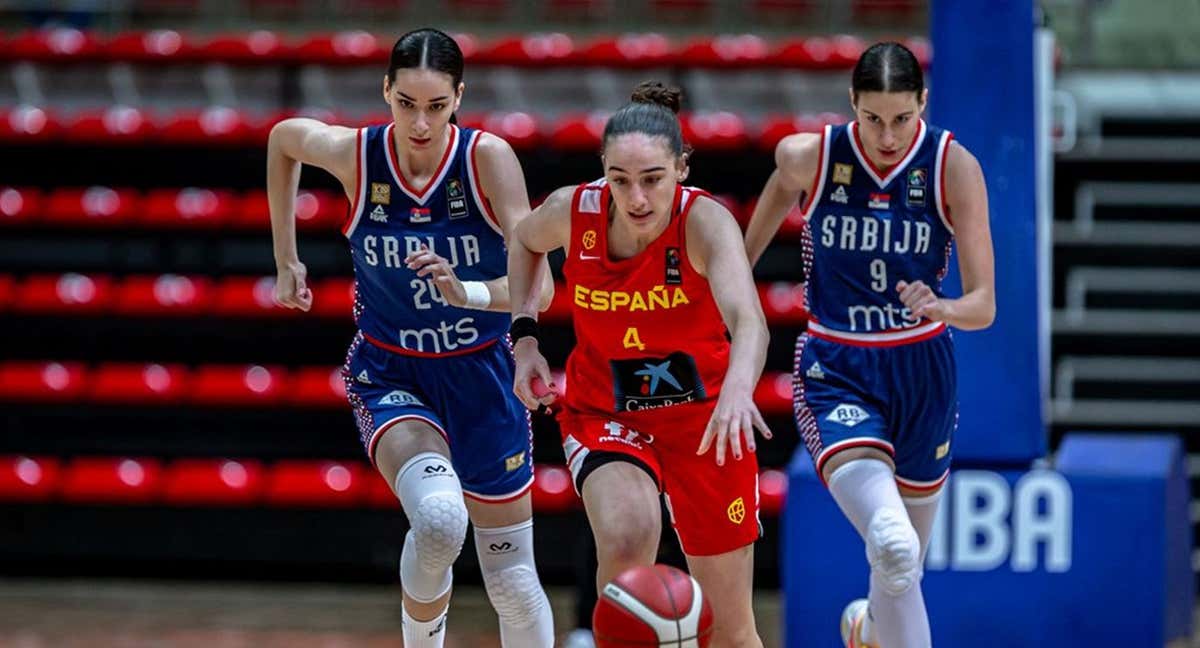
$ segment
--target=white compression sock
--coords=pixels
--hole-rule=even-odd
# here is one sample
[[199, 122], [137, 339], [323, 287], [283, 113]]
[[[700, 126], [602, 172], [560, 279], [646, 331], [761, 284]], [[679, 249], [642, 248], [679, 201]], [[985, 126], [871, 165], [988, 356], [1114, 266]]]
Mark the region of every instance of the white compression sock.
[[872, 459], [858, 459], [839, 467], [828, 479], [829, 489], [835, 500], [867, 544], [871, 571], [869, 599], [870, 604], [862, 639], [879, 648], [928, 648], [931, 644], [929, 624], [919, 583], [921, 544], [908, 516], [894, 479], [892, 469], [883, 461]]
[[554, 644], [554, 627], [551, 607], [538, 579], [533, 552], [533, 521], [527, 520], [507, 527], [489, 528], [475, 527], [475, 542], [481, 570], [488, 596], [499, 617], [501, 644], [506, 648], [552, 648]]
[[402, 615], [402, 628], [403, 644], [405, 648], [442, 648], [444, 642], [447, 611], [443, 610], [441, 614], [429, 621], [417, 621], [410, 616], [407, 609], [404, 609]]
[[904, 506], [919, 537], [921, 548], [921, 561], [923, 566], [929, 544], [929, 540], [935, 520], [942, 494], [945, 489], [944, 485], [936, 491], [920, 498], [903, 497]]

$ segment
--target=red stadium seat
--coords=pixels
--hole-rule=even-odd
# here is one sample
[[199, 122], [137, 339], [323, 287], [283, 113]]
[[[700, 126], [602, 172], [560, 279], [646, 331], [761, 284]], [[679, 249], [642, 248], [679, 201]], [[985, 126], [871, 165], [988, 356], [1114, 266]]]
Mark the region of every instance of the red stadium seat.
[[183, 34], [174, 30], [164, 29], [148, 31], [135, 31], [116, 34], [102, 46], [104, 56], [110, 60], [137, 63], [151, 63], [155, 62], [174, 63], [193, 57], [196, 49], [195, 45]]
[[801, 324], [808, 320], [808, 314], [805, 301], [805, 285], [788, 282], [776, 282], [766, 286], [758, 285], [760, 301], [768, 321], [774, 325], [784, 324], [791, 325]]
[[282, 369], [265, 367], [258, 365], [235, 366], [225, 365], [210, 365], [198, 368], [195, 373], [190, 398], [194, 404], [208, 406], [273, 406], [282, 402], [286, 394], [285, 384], [286, 376]]
[[136, 191], [129, 189], [116, 189], [100, 186], [95, 186], [85, 189], [64, 189], [53, 192], [47, 200], [44, 216], [44, 221], [51, 224], [73, 227], [80, 226], [112, 226], [117, 227], [127, 225], [141, 209], [141, 198]]
[[86, 398], [95, 403], [141, 405], [172, 404], [182, 402], [187, 394], [191, 375], [186, 368], [176, 365], [111, 363], [98, 366], [92, 371]]
[[333, 278], [309, 284], [313, 293], [313, 304], [311, 314], [322, 317], [347, 319], [353, 317], [355, 293], [354, 280], [340, 278]]
[[19, 456], [0, 456], [0, 501], [9, 502], [42, 502], [53, 498], [57, 493], [61, 477], [61, 464], [56, 458]]
[[162, 464], [157, 460], [140, 458], [80, 457], [69, 462], [64, 469], [61, 488], [61, 497], [67, 502], [91, 504], [151, 504], [159, 497], [162, 480]]
[[758, 480], [760, 510], [763, 515], [769, 517], [776, 517], [780, 515], [786, 500], [788, 488], [788, 481], [786, 473], [777, 469], [767, 469], [760, 472]]
[[0, 108], [0, 140], [12, 140], [24, 142], [48, 142], [63, 134], [64, 127], [58, 115], [54, 110], [35, 106], [16, 106], [9, 108]]
[[[343, 224], [349, 204], [344, 196], [321, 190], [301, 190], [297, 195], [295, 203], [297, 227], [302, 230], [311, 231], [335, 231]], [[232, 211], [231, 225], [239, 229], [269, 231], [270, 227], [269, 201], [265, 190], [253, 190], [243, 195], [239, 209]]]
[[770, 63], [784, 67], [820, 70], [851, 70], [866, 47], [862, 39], [853, 36], [839, 35], [831, 37], [809, 37], [787, 40], [780, 42], [768, 59]]
[[53, 28], [27, 31], [16, 35], [4, 46], [4, 58], [37, 62], [63, 62], [94, 59], [101, 53], [100, 43], [94, 34], [71, 28]]
[[695, 39], [682, 45], [675, 55], [677, 64], [690, 67], [702, 67], [725, 68], [761, 66], [767, 59], [769, 48], [767, 41], [759, 36], [751, 34], [725, 35]]
[[563, 466], [538, 464], [534, 466], [535, 480], [532, 489], [532, 503], [536, 511], [540, 513], [562, 513], [579, 507], [581, 502], [575, 492], [570, 472]]
[[74, 273], [67, 273], [62, 275], [34, 275], [27, 278], [17, 287], [13, 310], [33, 314], [92, 314], [109, 311], [112, 306], [115, 287], [110, 277], [91, 276]]
[[77, 402], [82, 395], [88, 374], [85, 368], [79, 363], [37, 362], [14, 362], [0, 365], [0, 399], [12, 402]]
[[685, 141], [700, 150], [736, 151], [747, 146], [749, 140], [745, 123], [741, 117], [729, 112], [709, 112], [685, 115], [682, 120], [682, 130]]
[[317, 367], [301, 368], [292, 373], [287, 399], [293, 405], [304, 407], [331, 407], [346, 404], [346, 390], [340, 368], [331, 370]]
[[530, 150], [541, 144], [542, 140], [541, 128], [536, 117], [525, 112], [494, 112], [486, 115], [482, 121], [482, 128], [503, 138], [516, 150]]
[[376, 470], [369, 470], [369, 474], [364, 476], [365, 486], [365, 501], [368, 506], [378, 508], [400, 510], [401, 506], [398, 499], [385, 479]]
[[371, 63], [385, 65], [390, 54], [390, 43], [385, 46], [371, 33], [364, 31], [344, 31], [331, 34], [317, 34], [311, 36], [296, 47], [293, 53], [297, 60], [304, 63], [327, 65], [341, 65]]
[[240, 200], [231, 192], [226, 190], [188, 187], [181, 189], [153, 189], [146, 194], [139, 220], [141, 224], [151, 227], [174, 228], [179, 227], [213, 229], [222, 227], [230, 221], [240, 206]]
[[126, 278], [116, 289], [114, 299], [114, 310], [119, 314], [133, 316], [192, 316], [204, 313], [211, 307], [215, 292], [213, 282], [206, 278], [167, 274], [159, 276], [143, 276]]
[[276, 304], [274, 300], [274, 287], [275, 279], [272, 275], [257, 278], [249, 277], [226, 278], [217, 285], [212, 302], [212, 311], [214, 315], [238, 317], [257, 317], [289, 314], [290, 310]]
[[643, 68], [669, 65], [672, 61], [672, 46], [670, 41], [665, 35], [657, 33], [635, 33], [616, 36], [601, 36], [580, 47], [572, 59], [575, 64], [599, 67], [630, 68]]
[[477, 62], [486, 64], [533, 67], [547, 67], [559, 65], [571, 58], [575, 49], [573, 40], [566, 34], [557, 32], [502, 37], [486, 45], [480, 50], [475, 58]]
[[792, 413], [792, 377], [790, 373], [783, 373], [764, 373], [755, 389], [754, 399], [760, 410], [765, 416], [776, 415], [783, 415]]
[[104, 144], [113, 145], [140, 144], [147, 140], [156, 130], [150, 119], [140, 110], [126, 106], [115, 106], [110, 108], [84, 111], [76, 115], [74, 119], [66, 125], [66, 135], [72, 143], [85, 144]]
[[265, 499], [268, 504], [278, 506], [311, 507], [355, 507], [366, 503], [367, 481], [375, 477], [365, 464], [345, 462], [288, 460], [278, 462], [270, 468], [266, 479]]
[[578, 151], [599, 152], [604, 127], [611, 113], [599, 111], [586, 114], [576, 113], [561, 116], [551, 129], [550, 141], [553, 148], [560, 151]]
[[266, 30], [257, 30], [248, 33], [226, 34], [219, 34], [196, 47], [196, 57], [204, 61], [235, 64], [262, 63], [274, 63], [286, 59], [292, 55], [290, 50], [277, 33]]
[[253, 145], [259, 143], [259, 130], [252, 124], [247, 116], [234, 109], [226, 107], [212, 107], [205, 109], [193, 109], [178, 112], [166, 118], [156, 134], [157, 139], [166, 144], [195, 146], [202, 145]]
[[265, 470], [260, 462], [252, 460], [208, 459], [181, 459], [173, 462], [166, 467], [163, 477], [162, 496], [164, 504], [180, 506], [244, 506], [258, 504], [262, 497], [266, 486]]
[[806, 132], [820, 133], [825, 124], [817, 117], [806, 115], [777, 115], [766, 118], [762, 123], [756, 142], [759, 148], [766, 151], [773, 151], [780, 140], [795, 133]]
[[38, 189], [23, 187], [0, 187], [0, 225], [25, 225], [35, 221], [40, 217], [44, 199], [42, 193]]

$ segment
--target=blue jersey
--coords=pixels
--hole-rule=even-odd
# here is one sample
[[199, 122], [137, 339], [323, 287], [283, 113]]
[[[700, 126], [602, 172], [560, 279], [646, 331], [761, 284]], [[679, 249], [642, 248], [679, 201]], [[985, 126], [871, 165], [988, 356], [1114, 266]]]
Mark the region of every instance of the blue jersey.
[[902, 304], [896, 289], [897, 281], [924, 281], [939, 297], [953, 239], [953, 229], [944, 201], [944, 163], [952, 133], [920, 121], [914, 141], [899, 163], [885, 173], [876, 168], [864, 152], [855, 121], [843, 126], [826, 126], [822, 136], [820, 164], [813, 191], [802, 208], [807, 224], [804, 236], [804, 259], [807, 281], [807, 303], [811, 318], [807, 329], [813, 336], [860, 345], [892, 345], [928, 339], [945, 331], [945, 324], [916, 317]]
[[358, 187], [343, 231], [350, 243], [356, 280], [355, 319], [366, 339], [377, 346], [406, 355], [434, 356], [467, 353], [492, 343], [506, 334], [510, 321], [508, 313], [456, 308], [447, 304], [430, 277], [419, 277], [403, 263], [407, 255], [424, 245], [450, 262], [460, 280], [490, 280], [506, 274], [506, 252], [502, 232], [480, 188], [474, 155], [481, 131], [450, 125], [450, 142], [438, 168], [424, 188], [413, 188], [400, 173], [392, 134], [394, 124], [362, 128], [358, 134]]

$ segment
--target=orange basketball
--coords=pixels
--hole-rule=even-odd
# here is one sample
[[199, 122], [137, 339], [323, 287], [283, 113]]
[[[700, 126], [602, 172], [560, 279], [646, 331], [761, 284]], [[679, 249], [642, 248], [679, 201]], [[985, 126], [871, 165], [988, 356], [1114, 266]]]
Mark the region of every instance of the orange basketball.
[[673, 567], [657, 564], [630, 568], [605, 585], [593, 614], [593, 631], [597, 648], [614, 648], [631, 646], [671, 648], [704, 648], [709, 643], [713, 619], [712, 611], [697, 582], [687, 574]]

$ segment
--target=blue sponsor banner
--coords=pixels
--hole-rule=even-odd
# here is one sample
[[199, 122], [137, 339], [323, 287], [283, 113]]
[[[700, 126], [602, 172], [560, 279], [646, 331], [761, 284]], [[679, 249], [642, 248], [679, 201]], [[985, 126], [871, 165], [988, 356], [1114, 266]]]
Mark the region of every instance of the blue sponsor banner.
[[[949, 481], [930, 542], [923, 584], [935, 645], [981, 648], [1044, 645], [1104, 647], [1157, 646], [1190, 634], [1194, 584], [1190, 567], [1191, 535], [1182, 449], [1176, 437], [1078, 437], [1064, 440], [1056, 470], [954, 470]], [[869, 572], [862, 541], [814, 474], [810, 457], [800, 451], [789, 468], [789, 493], [785, 510], [782, 558], [786, 614], [786, 647], [839, 646], [838, 622], [845, 603], [866, 596]]]

